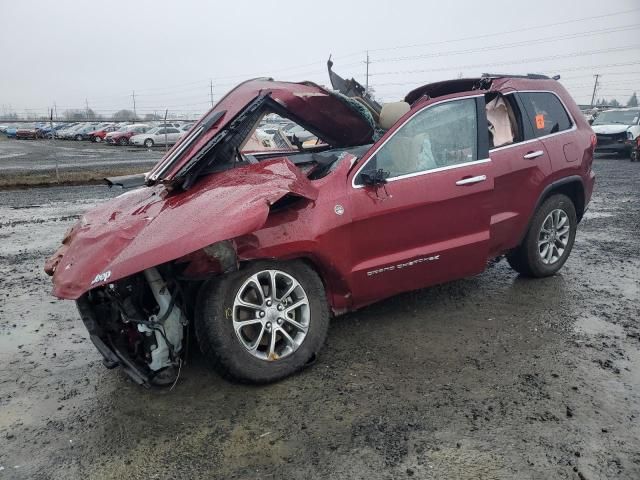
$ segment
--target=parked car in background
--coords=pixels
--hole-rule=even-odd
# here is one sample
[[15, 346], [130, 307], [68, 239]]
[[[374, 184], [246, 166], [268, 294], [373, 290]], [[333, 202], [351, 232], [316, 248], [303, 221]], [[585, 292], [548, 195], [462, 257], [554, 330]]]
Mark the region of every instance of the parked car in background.
[[129, 141], [132, 145], [143, 146], [147, 148], [151, 148], [155, 145], [171, 145], [175, 144], [183, 133], [179, 128], [173, 127], [155, 127], [141, 134], [137, 134], [131, 137]]
[[640, 107], [605, 110], [599, 113], [592, 123], [592, 128], [597, 137], [597, 142], [596, 151], [604, 153], [615, 153], [623, 157], [630, 158], [636, 144], [636, 140], [640, 137]]
[[105, 142], [111, 145], [117, 145], [124, 146], [129, 144], [129, 139], [135, 135], [147, 132], [151, 127], [146, 124], [135, 124], [131, 125], [127, 125], [122, 127], [116, 131], [109, 133], [105, 136]]
[[34, 126], [22, 126], [16, 130], [15, 137], [17, 139], [36, 139], [37, 137], [36, 127]]
[[91, 134], [95, 131], [99, 129], [104, 128], [112, 123], [106, 122], [101, 123], [94, 123], [88, 124], [76, 134], [75, 140], [91, 140]]
[[75, 131], [71, 139], [78, 141], [85, 140], [89, 140], [89, 134], [99, 125], [95, 123], [90, 123], [84, 125], [80, 128]]
[[60, 139], [65, 140], [73, 139], [77, 131], [78, 131], [85, 127], [85, 123], [79, 123], [62, 129], [58, 131], [56, 137]]
[[59, 138], [59, 132], [66, 129], [76, 125], [77, 124], [59, 123], [58, 124], [54, 124], [54, 128], [43, 132], [43, 138], [50, 139], [55, 138]]
[[98, 129], [93, 131], [88, 134], [89, 140], [96, 143], [99, 143], [103, 141], [108, 133], [117, 131], [121, 126], [114, 124], [112, 124]]
[[15, 138], [17, 130], [17, 127], [13, 126], [8, 126], [5, 130], [4, 132], [8, 139], [9, 138]]

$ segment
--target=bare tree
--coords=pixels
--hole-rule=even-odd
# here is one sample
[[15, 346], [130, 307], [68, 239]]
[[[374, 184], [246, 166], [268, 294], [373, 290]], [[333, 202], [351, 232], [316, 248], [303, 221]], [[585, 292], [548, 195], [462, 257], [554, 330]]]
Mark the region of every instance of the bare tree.
[[135, 115], [133, 111], [125, 109], [117, 111], [113, 114], [112, 118], [113, 120], [134, 121], [138, 120]]
[[626, 105], [628, 107], [638, 107], [639, 104], [636, 92], [634, 92], [632, 96], [630, 98]]
[[65, 110], [63, 113], [63, 117], [65, 120], [74, 121], [79, 121], [86, 120], [87, 118], [87, 114], [85, 110], [73, 109], [69, 110]]

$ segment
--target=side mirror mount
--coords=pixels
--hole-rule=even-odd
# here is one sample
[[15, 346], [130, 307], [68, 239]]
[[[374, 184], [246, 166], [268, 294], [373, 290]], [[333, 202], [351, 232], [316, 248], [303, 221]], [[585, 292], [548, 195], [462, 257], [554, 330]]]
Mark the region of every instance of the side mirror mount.
[[359, 173], [364, 185], [369, 186], [373, 186], [377, 187], [383, 185], [387, 183], [387, 179], [391, 173], [382, 169], [378, 169], [372, 171]]

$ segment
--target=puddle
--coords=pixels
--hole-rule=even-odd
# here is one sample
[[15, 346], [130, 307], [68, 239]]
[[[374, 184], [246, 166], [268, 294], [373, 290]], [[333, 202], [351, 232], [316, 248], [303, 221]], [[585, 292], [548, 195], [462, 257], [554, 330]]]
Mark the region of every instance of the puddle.
[[625, 335], [623, 327], [609, 322], [594, 315], [583, 317], [577, 320], [574, 326], [576, 332], [594, 336], [602, 335], [607, 336], [622, 337]]

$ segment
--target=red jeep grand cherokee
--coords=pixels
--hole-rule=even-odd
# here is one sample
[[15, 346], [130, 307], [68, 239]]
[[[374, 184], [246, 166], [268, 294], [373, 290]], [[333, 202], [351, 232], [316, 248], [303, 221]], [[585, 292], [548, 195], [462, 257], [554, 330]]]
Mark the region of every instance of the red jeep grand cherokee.
[[[212, 366], [225, 377], [248, 382], [275, 382], [310, 363], [325, 341], [329, 318], [397, 294], [481, 273], [489, 261], [505, 254], [510, 265], [524, 276], [543, 277], [555, 274], [567, 260], [595, 182], [591, 168], [596, 136], [565, 89], [555, 80], [540, 76], [487, 75], [428, 84], [407, 94], [403, 102], [377, 105], [357, 82], [340, 78], [328, 66], [334, 92], [311, 83], [289, 83], [257, 78], [241, 84], [224, 96], [147, 175], [109, 179], [114, 184], [134, 189], [86, 213], [65, 236], [58, 251], [47, 262], [46, 271], [53, 276], [54, 296], [76, 300], [81, 316], [107, 367], [122, 366], [137, 383], [147, 385], [173, 382], [185, 351], [187, 330], [193, 328], [201, 349]], [[247, 145], [264, 115], [276, 113], [297, 123], [320, 139], [317, 145], [260, 152]]]

